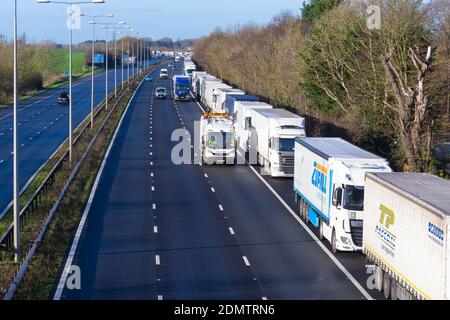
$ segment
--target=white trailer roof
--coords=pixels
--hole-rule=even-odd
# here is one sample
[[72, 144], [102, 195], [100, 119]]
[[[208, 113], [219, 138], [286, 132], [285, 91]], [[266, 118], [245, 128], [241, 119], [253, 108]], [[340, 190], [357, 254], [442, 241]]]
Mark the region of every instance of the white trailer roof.
[[397, 191], [413, 201], [422, 205], [425, 205], [434, 209], [433, 211], [444, 216], [450, 216], [450, 181], [444, 179], [431, 174], [421, 173], [372, 173], [367, 176], [378, 182]]
[[362, 149], [340, 138], [328, 138], [324, 137], [318, 138], [312, 138], [300, 137], [295, 140], [306, 148], [312, 151], [323, 158], [327, 160], [331, 158], [352, 159], [383, 159], [383, 158]]
[[261, 114], [266, 117], [275, 118], [301, 118], [301, 117], [288, 111], [284, 109], [260, 109], [254, 111], [257, 112]]

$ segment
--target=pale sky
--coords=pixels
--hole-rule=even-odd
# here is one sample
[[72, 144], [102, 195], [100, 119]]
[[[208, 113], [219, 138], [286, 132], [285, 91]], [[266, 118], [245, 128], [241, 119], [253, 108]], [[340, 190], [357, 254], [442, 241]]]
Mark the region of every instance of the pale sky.
[[[250, 22], [261, 23], [267, 23], [274, 16], [285, 10], [298, 14], [301, 6], [302, 0], [161, 0], [105, 0], [106, 4], [86, 4], [80, 5], [82, 12], [86, 14], [98, 14], [113, 13], [115, 17], [98, 20], [113, 22], [124, 21], [144, 34], [154, 39], [165, 37], [170, 37], [174, 39], [195, 38], [208, 34], [218, 26], [225, 28]], [[50, 40], [60, 43], [68, 43], [68, 31], [66, 27], [67, 11], [67, 6], [59, 4], [37, 4], [35, 0], [18, 0], [19, 34], [26, 33], [28, 41], [35, 42], [43, 40]], [[0, 33], [10, 38], [12, 33], [13, 0], [0, 0]], [[74, 42], [78, 43], [91, 38], [91, 31], [88, 18], [82, 18], [81, 29], [74, 31]], [[99, 30], [99, 38], [105, 38], [105, 31]]]

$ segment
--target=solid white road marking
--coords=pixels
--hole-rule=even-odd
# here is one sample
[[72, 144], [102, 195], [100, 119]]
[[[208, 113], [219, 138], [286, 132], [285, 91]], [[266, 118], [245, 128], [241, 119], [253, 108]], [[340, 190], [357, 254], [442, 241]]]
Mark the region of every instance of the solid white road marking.
[[250, 266], [250, 264], [248, 258], [245, 256], [241, 257], [243, 258], [244, 262], [246, 265], [246, 266]]
[[362, 294], [365, 298], [369, 300], [374, 300], [370, 295], [358, 282], [350, 273], [332, 253], [328, 249], [320, 240], [309, 228], [295, 213], [276, 191], [272, 187], [256, 170], [253, 166], [249, 165], [250, 168], [258, 178], [259, 178], [281, 203], [286, 209], [297, 221], [313, 239], [319, 246], [329, 257], [335, 264], [353, 284]]

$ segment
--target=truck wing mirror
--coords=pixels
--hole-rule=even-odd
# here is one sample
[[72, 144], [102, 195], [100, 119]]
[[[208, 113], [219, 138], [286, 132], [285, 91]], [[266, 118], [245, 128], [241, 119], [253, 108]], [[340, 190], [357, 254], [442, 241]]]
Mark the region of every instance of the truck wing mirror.
[[338, 207], [340, 207], [342, 203], [342, 188], [338, 187], [339, 188], [335, 188], [333, 194], [333, 200], [332, 202], [333, 206]]

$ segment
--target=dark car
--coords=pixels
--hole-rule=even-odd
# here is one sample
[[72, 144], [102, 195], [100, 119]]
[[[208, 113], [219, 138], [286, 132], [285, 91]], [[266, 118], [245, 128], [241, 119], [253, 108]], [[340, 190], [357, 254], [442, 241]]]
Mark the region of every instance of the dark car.
[[58, 98], [58, 104], [68, 104], [70, 103], [70, 99], [69, 95], [65, 92], [61, 92]]

